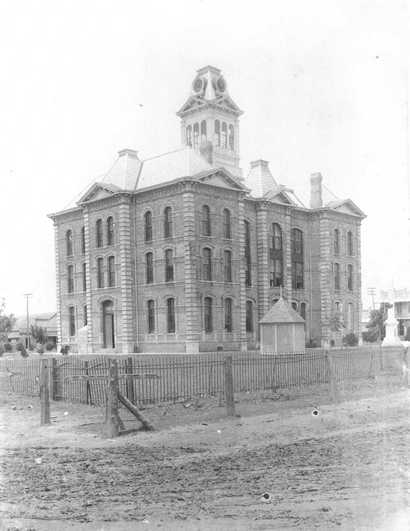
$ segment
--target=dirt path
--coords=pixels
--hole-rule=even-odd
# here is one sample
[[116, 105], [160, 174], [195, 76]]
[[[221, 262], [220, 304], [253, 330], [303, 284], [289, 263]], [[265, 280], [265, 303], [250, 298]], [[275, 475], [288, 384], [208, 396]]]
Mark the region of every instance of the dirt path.
[[[403, 390], [370, 398], [319, 407], [319, 416], [312, 415], [313, 405], [306, 399], [294, 402], [268, 401], [238, 405], [243, 417], [226, 421], [223, 410], [203, 404], [198, 410], [180, 405], [167, 411], [151, 410], [150, 415], [162, 429], [153, 433], [140, 432], [111, 441], [100, 439], [96, 426], [101, 420], [101, 411], [83, 406], [53, 404], [54, 424], [46, 429], [38, 429], [38, 412], [36, 404], [29, 410], [29, 400], [18, 398], [18, 409], [11, 409], [16, 401], [15, 397], [3, 397], [2, 415], [1, 460], [2, 485], [0, 497], [4, 529], [74, 529], [89, 530], [170, 529], [410, 529], [410, 391]], [[182, 425], [175, 426], [171, 420], [173, 415], [182, 420]], [[260, 498], [265, 491], [271, 493], [269, 503]]]

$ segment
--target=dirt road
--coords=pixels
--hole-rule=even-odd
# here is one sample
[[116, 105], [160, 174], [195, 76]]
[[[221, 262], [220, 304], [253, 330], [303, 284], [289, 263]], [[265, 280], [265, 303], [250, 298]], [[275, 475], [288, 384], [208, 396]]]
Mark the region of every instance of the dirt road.
[[[312, 415], [313, 406], [307, 401], [298, 403], [265, 401], [253, 409], [241, 403], [238, 407], [245, 416], [227, 421], [217, 406], [189, 411], [191, 422], [150, 433], [137, 433], [114, 440], [101, 440], [95, 427], [101, 418], [101, 410], [53, 403], [54, 424], [44, 429], [38, 428], [38, 409], [25, 398], [3, 397], [1, 455], [2, 481], [0, 498], [4, 529], [91, 529], [95, 530], [162, 529], [410, 529], [410, 390], [396, 392], [339, 404], [320, 406], [318, 415]], [[151, 411], [158, 424], [163, 412]], [[262, 493], [270, 493], [269, 501], [263, 500]], [[11, 409], [17, 402], [20, 409]]]

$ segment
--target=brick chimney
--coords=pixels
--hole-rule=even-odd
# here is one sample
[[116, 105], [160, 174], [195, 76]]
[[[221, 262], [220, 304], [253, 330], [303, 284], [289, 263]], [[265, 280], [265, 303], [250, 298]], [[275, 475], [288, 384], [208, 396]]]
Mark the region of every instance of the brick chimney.
[[250, 170], [247, 179], [248, 186], [250, 187], [255, 197], [263, 197], [266, 193], [276, 189], [278, 185], [273, 177], [269, 167], [269, 162], [262, 159], [251, 161], [250, 166]]
[[311, 185], [310, 204], [310, 208], [314, 209], [323, 207], [322, 196], [322, 182], [323, 178], [321, 173], [312, 173], [310, 179]]

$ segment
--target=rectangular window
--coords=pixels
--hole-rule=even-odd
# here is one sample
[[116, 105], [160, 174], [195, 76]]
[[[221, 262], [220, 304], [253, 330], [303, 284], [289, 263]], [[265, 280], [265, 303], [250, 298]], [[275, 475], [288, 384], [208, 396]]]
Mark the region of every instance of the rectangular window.
[[69, 334], [70, 336], [74, 336], [76, 332], [75, 319], [75, 308], [72, 306], [70, 306], [69, 309]]
[[232, 282], [232, 260], [231, 255], [232, 257], [231, 251], [225, 249], [224, 254], [224, 278], [225, 282]]
[[109, 258], [108, 256], [108, 286], [110, 287], [114, 287], [115, 285], [115, 258], [114, 256], [110, 256]]
[[100, 288], [104, 288], [104, 279], [103, 262], [103, 258], [98, 258], [97, 261], [97, 287]]
[[166, 282], [170, 282], [174, 280], [174, 274], [173, 255], [173, 251], [169, 249], [165, 251], [165, 280]]
[[86, 275], [87, 270], [86, 267], [86, 263], [83, 263], [82, 266], [82, 282], [83, 292], [85, 292], [87, 288]]
[[212, 299], [209, 297], [205, 297], [204, 302], [204, 328], [206, 333], [208, 333], [212, 332], [213, 328], [213, 324], [212, 305]]
[[167, 332], [170, 333], [175, 333], [175, 299], [171, 298], [170, 298], [168, 299], [167, 300]]
[[148, 333], [151, 334], [155, 332], [155, 305], [154, 300], [149, 300], [147, 303], [147, 309], [148, 329]]
[[350, 263], [347, 267], [347, 286], [349, 291], [353, 291], [353, 267]]
[[232, 323], [232, 299], [228, 298], [226, 298], [224, 304], [225, 308], [225, 331], [231, 333], [233, 328]]
[[85, 305], [83, 309], [83, 325], [86, 326], [87, 326], [88, 322], [88, 318], [87, 305]]
[[74, 291], [74, 267], [73, 265], [69, 265], [67, 269], [67, 285], [68, 293], [73, 293]]
[[334, 232], [334, 253], [336, 256], [339, 255], [340, 249], [340, 234], [338, 229], [335, 229]]
[[153, 283], [153, 254], [154, 253], [150, 252], [146, 254], [146, 283], [148, 284]]
[[102, 247], [103, 245], [103, 233], [102, 220], [100, 219], [99, 218], [96, 222], [96, 246], [98, 247]]
[[301, 230], [297, 229], [292, 229], [291, 234], [291, 250], [292, 272], [292, 289], [303, 289], [304, 285], [304, 258], [303, 254], [304, 250], [303, 241], [303, 234]]
[[85, 254], [86, 245], [85, 244], [85, 227], [83, 226], [81, 230], [81, 250], [82, 254]]
[[251, 268], [251, 256], [250, 233], [250, 224], [248, 221], [244, 221], [245, 237], [245, 250], [244, 248], [245, 254], [245, 283], [248, 288], [252, 285]]
[[212, 280], [212, 254], [211, 249], [207, 248], [203, 249], [203, 274], [202, 276], [203, 280], [210, 281]]
[[340, 290], [340, 265], [337, 263], [335, 263], [334, 266], [334, 289], [336, 290]]
[[253, 304], [251, 301], [247, 301], [246, 304], [246, 332], [249, 333], [253, 333], [254, 328], [253, 323]]

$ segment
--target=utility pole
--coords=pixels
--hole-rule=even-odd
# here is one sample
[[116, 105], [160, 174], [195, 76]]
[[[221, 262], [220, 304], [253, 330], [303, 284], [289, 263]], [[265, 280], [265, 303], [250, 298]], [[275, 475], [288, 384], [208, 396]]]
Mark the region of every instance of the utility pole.
[[375, 304], [374, 299], [376, 292], [376, 288], [372, 287], [369, 287], [368, 290], [368, 294], [371, 296], [372, 300], [372, 307], [374, 311], [375, 309]]
[[31, 348], [30, 347], [30, 333], [29, 314], [29, 298], [33, 295], [30, 293], [25, 293], [24, 295], [26, 298], [26, 313], [27, 339], [27, 349]]

